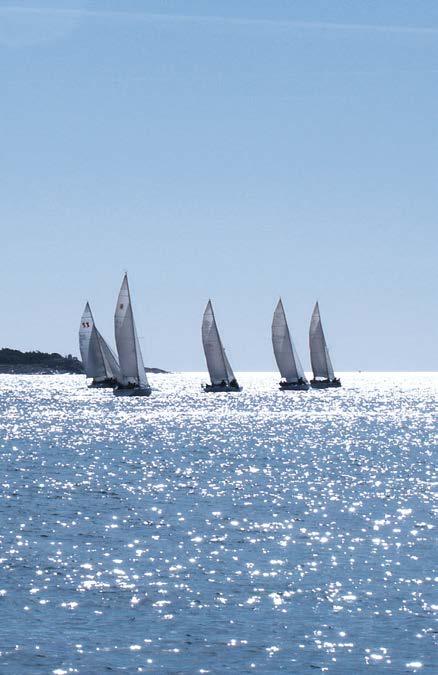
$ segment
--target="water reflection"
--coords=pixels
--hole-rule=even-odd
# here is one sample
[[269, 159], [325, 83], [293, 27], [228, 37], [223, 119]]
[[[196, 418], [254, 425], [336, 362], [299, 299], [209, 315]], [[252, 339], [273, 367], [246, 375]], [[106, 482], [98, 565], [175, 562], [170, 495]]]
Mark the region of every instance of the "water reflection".
[[276, 390], [276, 375], [254, 373], [238, 376], [245, 388], [242, 394], [205, 395], [199, 389], [200, 374], [153, 377], [154, 395], [148, 400], [115, 399], [110, 392], [87, 390], [82, 377], [0, 377], [1, 484], [0, 601], [2, 612], [1, 672], [101, 672], [108, 668], [133, 672], [305, 672], [312, 667], [327, 672], [364, 672], [371, 667], [397, 672], [432, 669], [434, 649], [434, 526], [433, 497], [437, 378], [427, 374], [343, 374], [344, 389], [324, 392], [286, 393]]

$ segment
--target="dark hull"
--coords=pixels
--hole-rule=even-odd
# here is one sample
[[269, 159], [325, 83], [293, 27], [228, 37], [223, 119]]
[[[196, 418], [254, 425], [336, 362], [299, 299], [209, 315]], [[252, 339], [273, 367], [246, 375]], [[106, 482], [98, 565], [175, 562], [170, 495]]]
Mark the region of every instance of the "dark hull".
[[243, 388], [239, 386], [235, 387], [231, 387], [230, 385], [221, 385], [204, 384], [202, 387], [203, 391], [209, 393], [232, 392], [241, 392]]
[[109, 378], [102, 381], [97, 382], [93, 380], [92, 382], [89, 386], [89, 388], [113, 388], [117, 386], [117, 381], [111, 378]]
[[285, 391], [306, 391], [309, 389], [309, 385], [307, 382], [301, 383], [296, 383], [280, 382], [280, 390]]
[[311, 379], [310, 384], [312, 388], [321, 389], [334, 388], [338, 388], [342, 386], [340, 380], [338, 379], [334, 379], [336, 380], [312, 380]]
[[141, 386], [129, 387], [118, 385], [113, 391], [113, 395], [120, 397], [129, 397], [150, 396], [152, 389], [148, 386]]

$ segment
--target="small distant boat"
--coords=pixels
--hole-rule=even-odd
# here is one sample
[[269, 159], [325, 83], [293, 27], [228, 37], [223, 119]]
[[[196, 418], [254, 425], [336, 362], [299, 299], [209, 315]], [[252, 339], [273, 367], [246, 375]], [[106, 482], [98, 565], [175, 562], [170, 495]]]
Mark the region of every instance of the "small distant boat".
[[242, 390], [237, 381], [229, 362], [220, 338], [213, 310], [211, 301], [209, 300], [203, 316], [202, 331], [202, 341], [211, 383], [202, 385], [205, 392], [239, 392]]
[[310, 383], [312, 387], [321, 389], [326, 388], [341, 387], [341, 383], [340, 379], [335, 377], [322, 326], [318, 301], [313, 310], [310, 326], [309, 338], [311, 362], [313, 373], [313, 378]]
[[127, 275], [125, 273], [118, 298], [114, 318], [116, 343], [120, 367], [120, 374], [117, 380], [117, 385], [113, 393], [117, 396], [150, 396], [151, 390], [146, 375], [136, 329], [133, 314], [129, 287]]
[[281, 390], [305, 391], [309, 389], [309, 384], [305, 376], [304, 371], [292, 340], [290, 334], [284, 309], [281, 299], [280, 299], [275, 310], [272, 323], [272, 340], [275, 358], [282, 378], [279, 384]]
[[120, 375], [119, 365], [115, 355], [96, 327], [89, 303], [87, 301], [81, 320], [79, 334], [79, 343], [82, 361], [87, 378], [92, 378], [90, 388], [114, 388], [117, 383], [117, 379]]

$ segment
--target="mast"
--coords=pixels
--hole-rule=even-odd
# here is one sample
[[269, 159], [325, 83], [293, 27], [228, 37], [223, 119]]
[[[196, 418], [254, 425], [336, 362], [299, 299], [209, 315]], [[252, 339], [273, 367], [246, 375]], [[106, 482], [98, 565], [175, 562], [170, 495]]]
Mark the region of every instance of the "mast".
[[329, 354], [320, 316], [319, 303], [316, 302], [312, 315], [309, 332], [309, 338], [311, 361], [313, 373], [315, 379], [319, 377], [330, 380], [334, 378], [334, 373], [333, 368]]
[[295, 349], [290, 333], [286, 316], [283, 305], [282, 300], [280, 299], [274, 312], [271, 331], [272, 331], [272, 340], [274, 353], [281, 376], [287, 380], [293, 382], [301, 378], [305, 381], [307, 381], [298, 355]]
[[209, 303], [211, 311], [216, 332], [220, 348], [223, 363], [224, 371], [226, 374], [226, 380], [229, 377], [227, 365], [227, 357], [226, 357], [221, 338], [218, 330], [214, 312], [212, 305], [211, 300], [209, 300]]
[[97, 336], [97, 332], [94, 320], [89, 303], [87, 302], [83, 313], [81, 319], [79, 334], [79, 345], [84, 368], [87, 376], [96, 379], [104, 379], [106, 375], [105, 365], [101, 354]]
[[133, 314], [130, 292], [127, 274], [125, 274], [123, 279], [118, 298], [114, 317], [116, 342], [120, 365], [122, 384], [128, 384], [134, 380], [140, 385], [146, 385], [148, 384], [145, 372]]
[[[96, 326], [92, 312], [89, 303], [87, 302], [83, 313], [81, 319], [79, 334], [79, 339], [81, 355], [85, 371], [87, 376], [99, 381], [109, 378], [114, 378], [118, 371], [118, 363]], [[106, 357], [105, 348], [111, 354], [111, 358]]]
[[234, 379], [234, 374], [230, 365], [221, 341], [211, 301], [209, 299], [204, 313], [202, 325], [202, 341], [208, 369], [212, 384], [219, 384], [222, 380], [228, 383]]
[[80, 322], [79, 335], [79, 344], [82, 361], [84, 369], [88, 377], [88, 366], [89, 348], [91, 336], [91, 331], [86, 330], [90, 327], [87, 323], [87, 319], [89, 315], [90, 319], [90, 323], [92, 324], [92, 316], [90, 308], [89, 303], [87, 302], [83, 311]]

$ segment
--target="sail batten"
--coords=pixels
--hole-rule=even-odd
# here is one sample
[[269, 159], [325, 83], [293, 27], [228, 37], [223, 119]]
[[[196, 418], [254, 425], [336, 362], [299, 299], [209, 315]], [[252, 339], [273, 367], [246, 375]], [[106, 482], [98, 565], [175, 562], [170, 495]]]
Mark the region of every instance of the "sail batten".
[[79, 343], [82, 361], [87, 377], [92, 378], [96, 382], [101, 382], [107, 379], [116, 379], [119, 373], [119, 367], [116, 359], [110, 348], [96, 327], [89, 303], [87, 301], [81, 320], [79, 335]]
[[211, 301], [209, 301], [204, 313], [202, 327], [202, 341], [208, 369], [212, 385], [217, 385], [223, 383], [229, 384], [231, 382], [235, 381], [235, 377], [222, 343], [217, 326]]
[[318, 301], [315, 305], [312, 315], [309, 333], [309, 339], [311, 362], [313, 373], [315, 379], [321, 378], [322, 379], [333, 380], [335, 376], [324, 333], [321, 320]]
[[133, 314], [129, 287], [127, 275], [125, 274], [118, 297], [114, 318], [116, 346], [119, 358], [120, 370], [120, 375], [118, 380], [121, 385], [136, 384], [142, 386], [148, 386], [148, 381], [146, 376], [140, 347]]
[[302, 365], [294, 345], [290, 334], [284, 309], [281, 299], [280, 299], [275, 310], [272, 323], [272, 340], [275, 358], [281, 375], [287, 382], [294, 383], [300, 380], [307, 382]]

